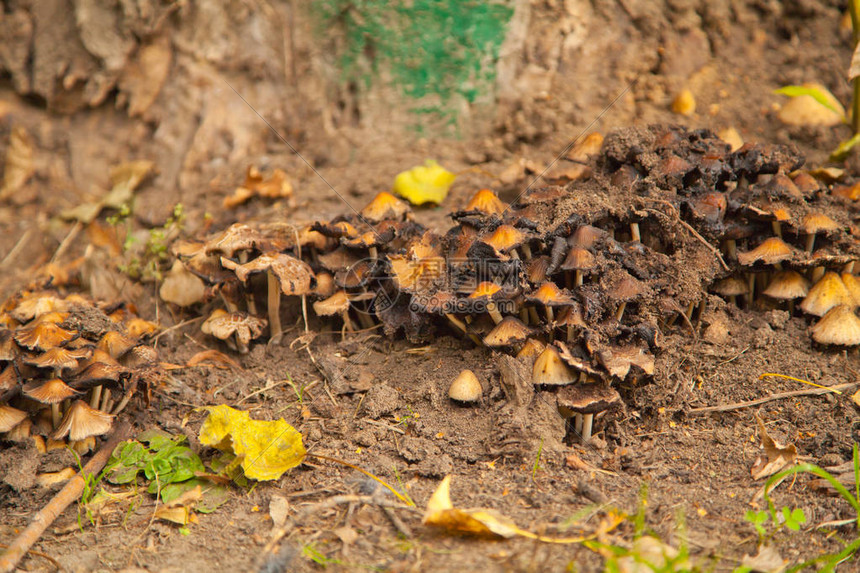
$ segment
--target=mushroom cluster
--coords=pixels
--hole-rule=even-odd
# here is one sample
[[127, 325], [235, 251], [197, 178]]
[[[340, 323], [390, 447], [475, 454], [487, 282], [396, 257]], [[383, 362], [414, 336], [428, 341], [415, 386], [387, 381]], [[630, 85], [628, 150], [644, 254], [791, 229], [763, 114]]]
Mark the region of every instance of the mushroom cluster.
[[147, 337], [156, 331], [157, 326], [136, 316], [132, 308], [123, 304], [101, 305], [75, 293], [64, 297], [51, 290], [23, 291], [9, 299], [0, 308], [0, 440], [19, 441], [33, 439], [41, 452], [70, 445], [81, 455], [95, 448], [95, 437], [109, 432], [116, 415], [125, 408], [140, 383], [149, 383], [156, 374], [157, 356], [155, 350], [144, 344]]
[[[531, 362], [536, 388], [557, 394], [559, 409], [588, 440], [596, 414], [620, 402], [611, 384], [651, 376], [664, 332], [693, 328], [694, 314], [701, 315], [712, 292], [746, 308], [784, 308], [820, 318], [810, 330], [815, 342], [845, 346], [860, 344], [860, 305], [858, 204], [855, 199], [801, 170], [803, 161], [790, 148], [750, 143], [735, 151], [707, 130], [692, 131], [679, 127], [656, 126], [615, 131], [597, 147], [591, 137], [570, 155], [587, 164], [568, 184], [530, 188], [509, 205], [488, 189], [478, 190], [462, 209], [450, 214], [455, 224], [442, 235], [417, 224], [408, 205], [384, 191], [361, 211], [303, 226], [236, 224], [216, 236], [173, 246], [182, 271], [200, 282], [194, 291], [222, 301], [202, 328], [242, 351], [268, 327], [270, 342], [282, 336], [281, 297], [293, 297], [307, 315], [307, 297], [322, 320], [335, 321], [341, 332], [381, 326], [386, 334], [421, 342], [445, 330]], [[265, 314], [257, 309], [265, 299]]]

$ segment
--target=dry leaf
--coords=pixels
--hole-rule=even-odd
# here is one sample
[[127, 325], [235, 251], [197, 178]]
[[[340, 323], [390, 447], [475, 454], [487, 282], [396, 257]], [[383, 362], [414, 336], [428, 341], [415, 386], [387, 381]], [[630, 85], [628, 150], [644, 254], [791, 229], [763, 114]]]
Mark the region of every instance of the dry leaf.
[[433, 160], [426, 160], [425, 164], [400, 173], [396, 176], [393, 187], [394, 192], [408, 200], [411, 204], [418, 205], [429, 203], [440, 204], [446, 197], [450, 188], [457, 176], [445, 169]]
[[751, 474], [754, 479], [761, 479], [770, 476], [795, 463], [797, 458], [797, 450], [795, 444], [784, 445], [772, 439], [768, 434], [765, 426], [761, 419], [756, 414], [756, 418], [759, 430], [760, 445], [763, 450], [754, 464], [751, 469]]
[[273, 495], [269, 504], [269, 514], [276, 528], [282, 527], [286, 523], [287, 515], [288, 517], [289, 503], [285, 497], [278, 495]]
[[745, 555], [741, 562], [741, 566], [747, 566], [751, 572], [768, 573], [781, 573], [785, 568], [788, 561], [783, 559], [779, 554], [777, 550], [771, 546], [761, 546], [755, 556]]
[[618, 475], [613, 472], [602, 469], [592, 465], [582, 459], [575, 453], [570, 453], [566, 458], [566, 463], [568, 467], [575, 470], [590, 471], [602, 473], [609, 475]]
[[294, 192], [293, 187], [284, 171], [275, 168], [268, 178], [264, 178], [261, 172], [254, 166], [248, 168], [243, 186], [237, 188], [232, 196], [226, 197], [223, 201], [224, 208], [233, 208], [246, 202], [255, 196], [269, 199], [285, 199], [292, 200]]
[[848, 82], [852, 81], [860, 75], [860, 43], [858, 43], [853, 53], [848, 71]]
[[187, 367], [193, 367], [207, 361], [213, 362], [215, 367], [222, 368], [222, 369], [233, 368], [239, 369], [241, 368], [240, 364], [228, 356], [221, 352], [216, 350], [205, 350], [197, 353], [188, 360], [186, 364]]
[[630, 555], [619, 558], [617, 562], [620, 573], [651, 573], [655, 570], [668, 573], [690, 571], [691, 565], [688, 559], [678, 559], [679, 551], [656, 538], [649, 536], [644, 536], [634, 540]]
[[7, 151], [3, 179], [3, 185], [0, 189], [0, 200], [5, 200], [14, 194], [25, 185], [35, 172], [33, 161], [33, 145], [32, 140], [24, 128], [17, 127], [12, 130]]
[[198, 521], [196, 516], [189, 507], [171, 507], [164, 505], [158, 508], [154, 514], [156, 518], [160, 519], [181, 525], [187, 525], [190, 523], [197, 523]]

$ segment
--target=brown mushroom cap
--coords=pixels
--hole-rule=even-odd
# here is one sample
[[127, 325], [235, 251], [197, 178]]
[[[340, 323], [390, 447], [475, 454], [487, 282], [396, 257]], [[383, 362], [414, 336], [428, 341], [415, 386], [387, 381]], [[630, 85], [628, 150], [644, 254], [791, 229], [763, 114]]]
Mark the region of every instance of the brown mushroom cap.
[[578, 380], [579, 374], [570, 369], [562, 360], [558, 352], [555, 347], [548, 344], [535, 361], [533, 369], [533, 384], [538, 385], [568, 385], [573, 383]]
[[545, 306], [567, 306], [572, 305], [575, 301], [567, 291], [560, 289], [554, 282], [548, 281], [542, 284], [532, 295], [526, 297], [526, 301], [539, 303]]
[[19, 382], [18, 374], [12, 364], [7, 364], [0, 372], [0, 395], [1, 397], [4, 393], [17, 387]]
[[28, 414], [25, 412], [4, 404], [0, 404], [0, 433], [7, 432], [11, 430], [21, 422], [28, 418]]
[[470, 299], [490, 299], [502, 291], [501, 286], [489, 281], [485, 281], [478, 284], [473, 292], [467, 296]]
[[250, 275], [256, 273], [270, 271], [277, 277], [282, 292], [287, 295], [303, 295], [312, 294], [316, 280], [313, 271], [307, 263], [283, 253], [268, 252], [245, 264], [239, 264], [229, 259], [222, 258], [222, 265], [226, 268], [233, 270], [241, 281], [245, 283]]
[[568, 252], [564, 260], [559, 268], [566, 271], [576, 270], [585, 271], [595, 268], [596, 264], [596, 259], [593, 254], [583, 247], [573, 247]]
[[822, 213], [809, 213], [802, 218], [801, 223], [801, 229], [808, 234], [812, 234], [836, 230], [840, 228], [839, 224], [828, 216]]
[[598, 240], [608, 235], [607, 232], [599, 228], [589, 225], [582, 225], [569, 237], [568, 242], [571, 247], [576, 248], [591, 249]]
[[763, 293], [765, 295], [780, 300], [791, 300], [805, 297], [809, 293], [810, 285], [808, 280], [799, 273], [795, 271], [788, 270], [776, 273], [772, 278], [770, 283]]
[[70, 350], [66, 348], [54, 347], [37, 356], [25, 356], [24, 362], [40, 368], [65, 369], [74, 368], [78, 366], [78, 361], [87, 357], [92, 353], [91, 349], [85, 348], [74, 350]]
[[617, 391], [606, 384], [599, 383], [570, 384], [560, 389], [556, 394], [559, 412], [565, 417], [572, 417], [577, 414], [593, 414], [608, 410], [621, 404], [621, 398]]
[[736, 296], [748, 294], [749, 290], [747, 282], [737, 277], [727, 277], [718, 281], [713, 285], [712, 290], [718, 294], [724, 296]]
[[829, 310], [812, 328], [812, 338], [817, 342], [823, 344], [846, 346], [860, 345], [860, 321], [852, 307], [845, 305], [839, 305]]
[[15, 319], [21, 322], [25, 322], [51, 312], [64, 312], [68, 311], [71, 305], [68, 301], [49, 294], [32, 294], [23, 300], [13, 309], [8, 313]]
[[505, 224], [498, 227], [490, 236], [483, 239], [483, 242], [489, 245], [499, 252], [504, 253], [521, 245], [529, 239], [529, 236], [524, 232], [510, 225]]
[[68, 435], [69, 439], [73, 441], [82, 440], [91, 436], [101, 435], [110, 431], [114, 416], [105, 412], [92, 408], [82, 400], [75, 400], [67, 411], [52, 437], [57, 440], [62, 439]]
[[824, 316], [830, 309], [840, 305], [854, 306], [854, 299], [846, 288], [839, 275], [833, 272], [827, 272], [809, 291], [807, 295], [799, 306], [803, 312], [817, 316]]
[[388, 219], [399, 220], [406, 218], [411, 211], [410, 205], [387, 192], [379, 192], [374, 198], [361, 212], [361, 216], [373, 223]]
[[218, 255], [233, 258], [239, 251], [250, 251], [256, 248], [262, 241], [262, 237], [259, 232], [248, 225], [240, 223], [237, 223], [232, 225], [212, 239], [206, 243], [204, 251], [206, 255]]
[[17, 343], [30, 349], [36, 349], [45, 350], [63, 345], [78, 337], [78, 333], [64, 329], [55, 323], [39, 320], [35, 323], [18, 329], [14, 334], [14, 338]]
[[526, 359], [534, 359], [545, 349], [546, 345], [542, 342], [534, 338], [528, 338], [516, 356], [519, 359], [525, 358]]
[[853, 299], [856, 306], [860, 306], [860, 279], [856, 276], [849, 273], [843, 273], [841, 277], [843, 284]]
[[625, 272], [613, 282], [611, 286], [607, 291], [609, 298], [617, 302], [628, 302], [637, 298], [644, 293], [644, 288], [642, 283], [629, 274]]
[[448, 393], [449, 398], [456, 401], [468, 403], [479, 401], [482, 396], [483, 390], [480, 382], [472, 370], [464, 370], [454, 379], [449, 388]]
[[139, 344], [139, 341], [123, 334], [117, 331], [108, 331], [102, 336], [96, 348], [106, 353], [113, 359], [118, 359], [129, 351], [134, 347]]
[[24, 395], [41, 403], [48, 404], [54, 404], [59, 403], [79, 393], [70, 387], [58, 377], [47, 381], [37, 381], [31, 382], [25, 385], [22, 390]]
[[474, 194], [465, 207], [463, 211], [474, 211], [486, 215], [501, 215], [506, 211], [508, 206], [502, 201], [498, 197], [494, 192], [489, 189], [481, 189]]
[[397, 229], [392, 226], [380, 231], [374, 230], [370, 230], [353, 237], [341, 239], [341, 243], [347, 248], [360, 249], [364, 249], [374, 247], [378, 247], [387, 244], [393, 240], [397, 233]]
[[350, 300], [345, 290], [340, 290], [328, 298], [323, 300], [314, 302], [313, 305], [314, 312], [319, 316], [325, 316], [340, 315], [349, 310], [350, 306]]
[[491, 347], [512, 346], [523, 342], [533, 331], [517, 318], [510, 316], [506, 316], [503, 320], [496, 325], [483, 339], [484, 344]]
[[632, 367], [634, 366], [642, 370], [645, 374], [650, 376], [654, 373], [655, 363], [654, 356], [645, 350], [646, 349], [633, 345], [622, 347], [618, 346], [604, 349], [598, 352], [598, 359], [610, 374], [622, 380], [626, 377]]
[[754, 264], [758, 261], [762, 261], [766, 264], [771, 265], [789, 259], [792, 255], [792, 250], [790, 246], [782, 240], [776, 237], [770, 237], [764, 241], [756, 248], [747, 252], [738, 254], [738, 262], [744, 266], [750, 266]]
[[355, 252], [345, 247], [339, 247], [329, 252], [318, 256], [319, 263], [326, 269], [330, 271], [336, 272], [343, 269], [348, 269], [357, 263], [362, 259]]
[[205, 284], [201, 278], [188, 270], [180, 260], [176, 260], [159, 289], [159, 295], [164, 301], [178, 305], [183, 307], [192, 305], [203, 300], [206, 294], [206, 288]]
[[260, 337], [268, 321], [254, 317], [241, 312], [228, 313], [222, 309], [216, 309], [204, 323], [201, 327], [202, 332], [223, 340], [227, 340], [235, 334], [239, 342], [246, 346], [251, 340]]
[[531, 283], [537, 284], [546, 280], [547, 272], [551, 261], [548, 255], [541, 255], [530, 260], [527, 265], [526, 270], [526, 276]]

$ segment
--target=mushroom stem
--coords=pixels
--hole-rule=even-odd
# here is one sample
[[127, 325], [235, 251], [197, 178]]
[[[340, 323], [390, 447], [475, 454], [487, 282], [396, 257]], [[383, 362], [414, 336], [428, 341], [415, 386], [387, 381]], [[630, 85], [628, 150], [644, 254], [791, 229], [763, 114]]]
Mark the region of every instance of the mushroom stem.
[[574, 419], [574, 429], [577, 434], [581, 436], [583, 427], [583, 415], [576, 413]]
[[349, 315], [349, 309], [343, 312], [342, 317], [346, 331], [351, 332], [355, 330]]
[[626, 302], [621, 302], [616, 312], [616, 320], [620, 322], [623, 316], [626, 306]]
[[575, 332], [574, 331], [574, 327], [572, 324], [568, 324], [567, 327], [567, 339], [568, 343], [572, 342], [573, 341]]
[[583, 274], [581, 270], [577, 269], [575, 271], [575, 286], [579, 287], [583, 285]]
[[303, 318], [304, 324], [304, 328], [306, 335], [309, 331], [307, 313], [307, 299], [305, 294], [301, 295], [302, 311]]
[[547, 320], [550, 325], [553, 323], [554, 319], [554, 313], [552, 307], [547, 305], [546, 307], [545, 305], [545, 310], [547, 318]]
[[750, 272], [748, 276], [748, 288], [749, 306], [753, 306], [752, 305], [754, 301], [755, 283], [755, 273]]
[[[540, 323], [540, 319], [536, 308], [532, 307], [531, 306], [528, 310], [529, 315], [530, 319], [531, 322], [536, 325]], [[525, 323], [528, 324], [528, 322]]]
[[502, 322], [503, 318], [501, 314], [496, 307], [494, 302], [491, 301], [487, 303], [486, 310], [493, 320], [496, 325]]
[[582, 414], [582, 428], [581, 435], [583, 443], [588, 443], [592, 437], [592, 433], [594, 414]]
[[101, 410], [106, 412], [110, 412], [110, 407], [113, 402], [111, 398], [111, 389], [105, 389], [103, 393], [101, 404]]
[[737, 259], [737, 244], [735, 239], [725, 239], [725, 249], [726, 257], [730, 259]]
[[528, 310], [524, 307], [521, 307], [520, 312], [520, 317], [521, 321], [525, 324], [529, 324], [530, 323]]
[[631, 240], [635, 242], [641, 242], [641, 236], [640, 231], [639, 224], [635, 222], [631, 223], [630, 224], [631, 236]]
[[229, 313], [233, 313], [238, 311], [238, 306], [233, 303], [221, 292], [220, 294], [221, 298], [225, 305], [226, 309]]
[[462, 331], [463, 333], [467, 333], [467, 329], [466, 324], [457, 318], [457, 317], [450, 313], [445, 313], [446, 318], [458, 329]]
[[813, 251], [815, 239], [816, 237], [815, 233], [810, 233], [806, 235], [805, 249], [809, 254]]
[[529, 260], [532, 259], [532, 252], [530, 248], [527, 243], [523, 243], [520, 248], [522, 249], [525, 260]]
[[509, 252], [511, 256], [515, 259], [519, 259], [521, 258], [518, 252], [515, 248], [511, 248]]
[[279, 344], [282, 337], [282, 327], [280, 319], [280, 305], [281, 293], [277, 278], [271, 270], [267, 270], [267, 275], [268, 291], [267, 306], [270, 330], [270, 336], [269, 345]]
[[818, 267], [814, 267], [811, 272], [810, 278], [812, 283], [816, 283], [824, 276], [825, 272], [825, 268], [820, 266]]
[[363, 329], [369, 329], [374, 327], [375, 325], [372, 319], [364, 312], [358, 310], [358, 317], [360, 322]]
[[781, 223], [778, 221], [774, 220], [773, 222], [772, 220], [772, 228], [774, 233], [778, 238], [782, 239], [781, 227]]
[[853, 274], [856, 265], [856, 261], [851, 261], [844, 266], [842, 270], [842, 273], [849, 274]]
[[728, 300], [730, 304], [737, 306], [739, 306], [737, 302], [737, 296], [735, 295], [728, 295]]
[[[257, 316], [256, 304], [253, 293], [254, 292], [246, 291], [245, 295], [246, 303], [249, 314]], [[244, 265], [248, 262], [248, 251], [241, 251], [238, 256], [240, 263]]]
[[378, 257], [378, 250], [376, 246], [373, 246], [369, 247], [369, 254], [371, 259], [376, 260]]
[[53, 429], [57, 428], [61, 420], [60, 407], [60, 402], [56, 402], [51, 404], [52, 424]]
[[98, 409], [100, 402], [102, 391], [102, 384], [97, 386], [93, 387], [92, 392], [90, 403], [90, 407], [95, 408], [93, 409]]

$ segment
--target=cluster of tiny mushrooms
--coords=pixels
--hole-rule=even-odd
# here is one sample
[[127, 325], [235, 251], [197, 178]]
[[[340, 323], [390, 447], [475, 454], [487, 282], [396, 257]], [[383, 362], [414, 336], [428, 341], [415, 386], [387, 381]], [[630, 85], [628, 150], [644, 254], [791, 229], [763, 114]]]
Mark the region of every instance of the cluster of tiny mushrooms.
[[61, 295], [51, 288], [22, 291], [8, 300], [0, 308], [0, 438], [9, 441], [33, 441], [42, 453], [70, 445], [80, 456], [94, 449], [97, 436], [109, 433], [115, 417], [126, 407], [139, 385], [149, 384], [157, 374], [157, 353], [145, 340], [158, 329], [155, 324], [140, 318], [125, 304], [98, 304], [79, 294]]
[[[692, 131], [679, 127], [653, 126], [620, 130], [604, 138], [594, 133], [575, 146], [565, 159], [582, 166], [574, 180], [529, 189], [509, 205], [488, 189], [478, 190], [463, 208], [451, 214], [455, 224], [443, 235], [417, 224], [409, 204], [383, 191], [362, 209], [334, 219], [301, 225], [282, 223], [238, 223], [209, 238], [179, 240], [172, 245], [175, 264], [160, 288], [161, 299], [207, 316], [201, 330], [244, 354], [254, 340], [268, 333], [269, 347], [282, 339], [283, 296], [294, 299], [308, 329], [308, 304], [323, 321], [334, 321], [342, 334], [381, 326], [386, 335], [420, 342], [443, 330], [529, 363], [535, 389], [555, 397], [559, 412], [584, 441], [591, 439], [596, 418], [623, 404], [618, 389], [653, 376], [664, 333], [690, 331], [695, 337], [707, 311], [782, 310], [803, 321], [812, 316], [811, 338], [819, 348], [855, 352], [860, 342], [860, 280], [859, 185], [850, 185], [831, 170], [802, 170], [803, 160], [789, 148], [751, 143], [734, 150], [707, 130]], [[480, 402], [485, 389], [472, 372], [465, 371], [450, 385], [449, 398], [464, 405]], [[27, 326], [6, 326], [18, 345]], [[72, 341], [57, 346], [77, 351]]]

